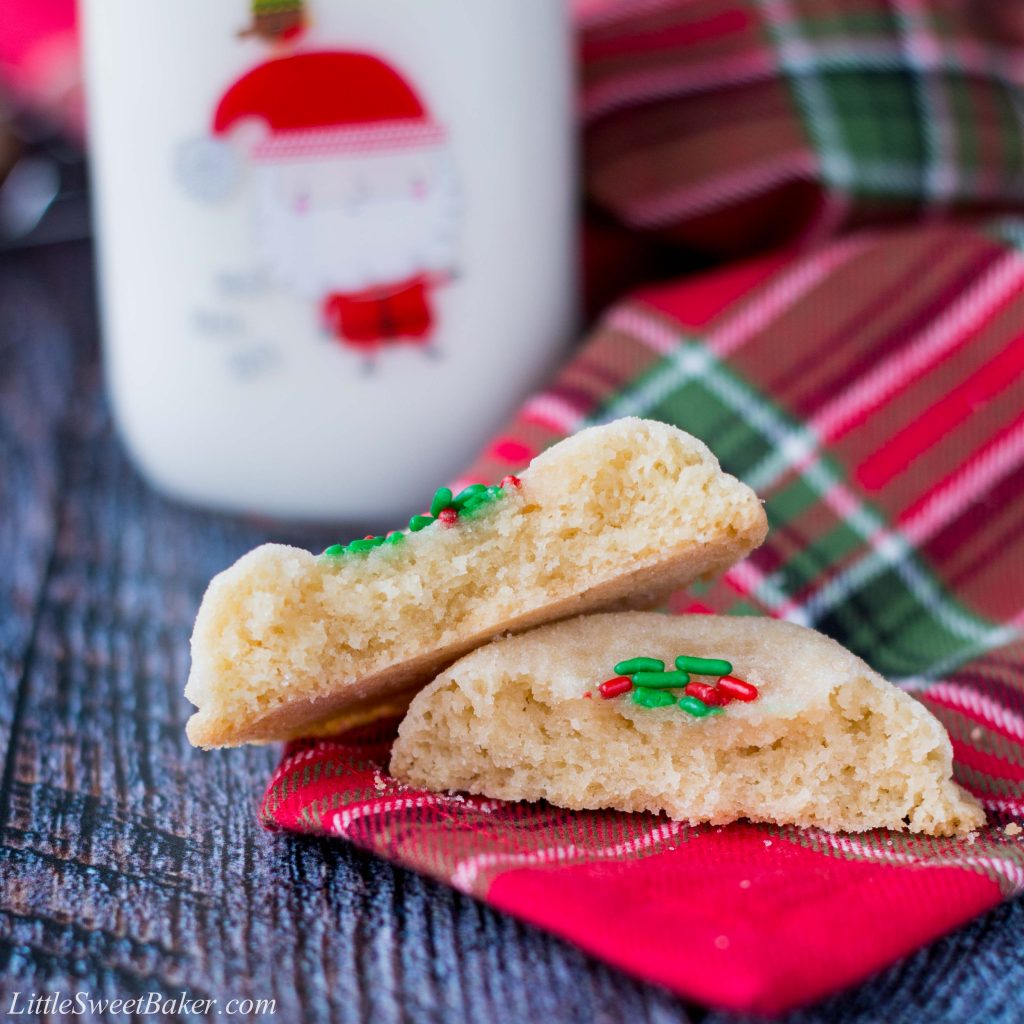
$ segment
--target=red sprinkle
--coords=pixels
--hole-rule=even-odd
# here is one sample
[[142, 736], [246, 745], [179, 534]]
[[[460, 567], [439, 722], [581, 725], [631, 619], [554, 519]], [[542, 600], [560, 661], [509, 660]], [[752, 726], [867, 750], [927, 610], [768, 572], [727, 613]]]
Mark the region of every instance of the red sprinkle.
[[506, 488], [510, 486], [517, 488], [521, 488], [522, 484], [520, 479], [513, 475], [506, 475], [501, 482], [501, 487]]
[[588, 698], [588, 699], [592, 697], [592, 695], [591, 691], [586, 691], [583, 695], [584, 698]]
[[610, 699], [630, 691], [633, 687], [632, 680], [626, 676], [616, 676], [604, 682], [597, 688], [603, 699]]
[[685, 688], [685, 693], [713, 706], [724, 706], [732, 700], [731, 696], [721, 692], [713, 685], [697, 682], [690, 682]]
[[374, 540], [376, 539], [375, 535], [370, 534], [372, 535], [366, 535], [363, 540]]
[[454, 526], [458, 518], [458, 513], [456, 509], [452, 508], [445, 508], [440, 511], [437, 517], [438, 521], [442, 523], [444, 527], [449, 527]]
[[717, 688], [729, 696], [745, 702], [755, 701], [759, 694], [755, 686], [741, 679], [727, 674], [718, 680]]

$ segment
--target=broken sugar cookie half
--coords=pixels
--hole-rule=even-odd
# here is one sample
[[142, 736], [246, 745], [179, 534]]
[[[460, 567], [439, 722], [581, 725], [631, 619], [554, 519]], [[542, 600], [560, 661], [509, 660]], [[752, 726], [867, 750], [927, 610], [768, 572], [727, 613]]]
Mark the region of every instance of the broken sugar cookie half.
[[830, 831], [862, 831], [879, 827], [938, 835], [965, 833], [985, 822], [980, 804], [952, 781], [952, 746], [942, 726], [923, 705], [891, 684], [832, 639], [805, 627], [765, 618], [625, 612], [584, 616], [495, 641], [456, 662], [414, 698], [393, 749], [391, 771], [401, 782], [436, 791], [458, 790], [512, 800], [545, 800], [565, 808], [663, 812], [682, 822], [723, 824], [739, 819], [818, 827]]
[[474, 486], [456, 496], [443, 487], [435, 494], [429, 515], [414, 516], [407, 531], [335, 546], [320, 555], [276, 544], [257, 548], [212, 580], [199, 611], [192, 639], [192, 667], [185, 694], [198, 708], [186, 728], [192, 743], [209, 748], [288, 738], [335, 717], [360, 716], [425, 684], [452, 661], [495, 636], [584, 612], [615, 606], [646, 607], [676, 587], [722, 572], [762, 542], [767, 526], [761, 503], [749, 488], [724, 472], [705, 444], [671, 426], [632, 417], [582, 431], [545, 451], [521, 474], [492, 487]]

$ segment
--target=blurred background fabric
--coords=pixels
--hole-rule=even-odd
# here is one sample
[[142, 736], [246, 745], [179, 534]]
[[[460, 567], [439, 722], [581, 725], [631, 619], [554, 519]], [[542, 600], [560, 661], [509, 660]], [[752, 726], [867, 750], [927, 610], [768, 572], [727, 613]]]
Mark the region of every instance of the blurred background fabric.
[[[579, 100], [587, 207], [585, 255], [589, 310], [596, 311], [636, 284], [787, 243], [810, 245], [856, 227], [1016, 210], [1024, 204], [1024, 18], [1017, 0], [614, 0], [576, 0], [580, 70]], [[28, 111], [77, 140], [85, 130], [73, 0], [11, 0], [0, 37], [0, 79], [8, 111]], [[18, 146], [8, 127], [0, 167], [12, 168]]]
[[814, 242], [855, 227], [1019, 207], [1024, 200], [1024, 169], [1021, 110], [1024, 103], [1024, 51], [1000, 37], [987, 34], [974, 6], [955, 0], [694, 0], [612, 4], [584, 21], [581, 45], [586, 182], [590, 198], [623, 224], [715, 256], [736, 256], [786, 241]]

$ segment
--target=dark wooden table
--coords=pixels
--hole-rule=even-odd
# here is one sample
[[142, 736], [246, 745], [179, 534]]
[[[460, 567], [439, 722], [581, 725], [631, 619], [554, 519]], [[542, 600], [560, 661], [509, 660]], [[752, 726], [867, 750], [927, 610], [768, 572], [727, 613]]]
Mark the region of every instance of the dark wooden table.
[[[254, 805], [275, 762], [276, 751], [257, 748], [207, 754], [189, 748], [182, 729], [190, 708], [182, 697], [192, 619], [208, 578], [253, 545], [272, 538], [322, 546], [327, 535], [203, 513], [165, 501], [139, 480], [116, 441], [102, 393], [90, 254], [86, 244], [67, 244], [0, 256], [0, 750], [4, 754], [0, 798], [0, 1014], [8, 1013], [14, 993], [87, 992], [94, 998], [128, 997], [154, 991], [173, 997], [276, 999], [276, 1018], [284, 1021], [723, 1022], [731, 1018], [686, 1004], [452, 891], [371, 858], [344, 844], [267, 834], [255, 824]], [[1024, 1018], [1024, 901], [1003, 907], [856, 989], [794, 1016], [797, 1021], [1017, 1022]], [[98, 1012], [75, 1019], [109, 1019]]]

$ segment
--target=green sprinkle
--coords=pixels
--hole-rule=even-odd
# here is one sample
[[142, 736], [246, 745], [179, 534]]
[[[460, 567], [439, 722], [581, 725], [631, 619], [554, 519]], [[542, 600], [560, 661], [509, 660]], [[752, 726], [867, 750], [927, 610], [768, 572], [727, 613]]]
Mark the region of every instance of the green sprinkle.
[[712, 707], [695, 697], [687, 695], [680, 699], [678, 703], [680, 708], [695, 717], [700, 718], [707, 717], [711, 715], [723, 713], [723, 709], [719, 707]]
[[345, 550], [345, 546], [341, 544], [333, 544], [324, 550], [323, 555], [333, 557], [335, 557], [343, 555]]
[[701, 675], [724, 676], [732, 673], [733, 667], [730, 662], [720, 659], [710, 659], [687, 656], [680, 656], [675, 659], [676, 667], [681, 671], [686, 671]]
[[452, 491], [446, 487], [440, 487], [436, 491], [431, 502], [429, 511], [431, 516], [436, 517], [443, 510], [451, 505], [453, 497]]
[[460, 510], [460, 515], [471, 517], [484, 509], [489, 507], [491, 503], [490, 499], [485, 496], [484, 497], [471, 499]]
[[412, 532], [419, 532], [436, 520], [430, 515], [414, 515], [409, 522], [409, 527]]
[[487, 489], [486, 485], [482, 484], [472, 484], [463, 489], [453, 500], [453, 502], [457, 508], [461, 509], [471, 498], [486, 493]]
[[385, 543], [392, 545], [398, 544], [404, 541], [405, 537], [404, 533], [400, 531], [394, 531], [385, 537]]
[[377, 546], [374, 540], [364, 539], [351, 541], [347, 546], [347, 551], [354, 553], [366, 552]]
[[638, 672], [662, 672], [666, 668], [663, 660], [645, 657], [637, 657], [617, 663], [614, 667], [615, 675], [631, 675]]
[[682, 688], [690, 682], [690, 677], [686, 672], [658, 671], [642, 671], [633, 673], [631, 677], [635, 686], [645, 688]]
[[675, 703], [675, 699], [669, 694], [661, 690], [653, 689], [634, 689], [632, 692], [632, 701], [641, 706], [649, 708], [665, 707]]

